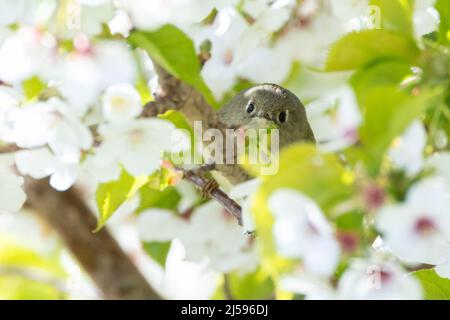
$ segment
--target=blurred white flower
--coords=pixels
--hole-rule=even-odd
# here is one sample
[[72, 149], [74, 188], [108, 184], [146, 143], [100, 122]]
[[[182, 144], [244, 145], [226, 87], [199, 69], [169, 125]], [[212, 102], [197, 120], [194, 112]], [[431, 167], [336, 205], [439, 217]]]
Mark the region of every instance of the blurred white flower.
[[58, 191], [65, 191], [73, 185], [78, 177], [80, 170], [78, 160], [71, 159], [64, 162], [59, 158], [53, 154], [46, 148], [40, 148], [38, 149], [33, 149], [16, 152], [15, 156], [15, 160], [18, 171], [22, 174], [30, 176], [35, 179], [41, 179], [50, 176], [50, 185]]
[[438, 153], [433, 155], [427, 159], [426, 163], [426, 167], [434, 169], [436, 174], [437, 175], [445, 179], [449, 187], [450, 185], [450, 152], [440, 152]]
[[135, 87], [130, 84], [118, 84], [108, 87], [106, 91], [103, 98], [103, 114], [106, 120], [113, 122], [120, 121], [125, 121], [131, 119], [135, 117], [140, 113], [142, 109], [141, 104], [141, 100], [140, 96]]
[[13, 112], [20, 104], [23, 97], [18, 91], [13, 88], [8, 87], [0, 85], [0, 140], [4, 140], [4, 135], [7, 135], [10, 130], [11, 122], [8, 120], [10, 112]]
[[125, 6], [130, 13], [131, 18], [136, 28], [151, 30], [156, 29], [168, 23], [173, 24], [181, 28], [188, 26], [194, 23], [198, 23], [210, 13], [214, 6], [214, 1], [208, 0], [198, 0], [194, 1], [186, 0], [155, 0], [151, 2], [144, 0], [132, 0], [125, 4]]
[[255, 83], [282, 83], [288, 76], [292, 66], [292, 61], [290, 58], [289, 53], [284, 51], [280, 46], [276, 45], [272, 47], [261, 46], [253, 48], [238, 65], [238, 75]]
[[415, 300], [422, 299], [422, 290], [419, 281], [413, 276], [408, 274], [397, 264], [389, 262], [366, 260], [354, 260], [349, 267], [344, 273], [339, 281], [337, 297], [340, 299], [353, 300]]
[[379, 22], [375, 20], [380, 18], [377, 15], [379, 11], [378, 7], [371, 5], [369, 0], [341, 0], [339, 1], [327, 0], [328, 5], [333, 15], [338, 18], [343, 25], [346, 32], [357, 31], [368, 28], [372, 28], [377, 27], [375, 24]]
[[63, 94], [74, 107], [78, 115], [84, 115], [88, 108], [95, 102], [102, 91], [109, 86], [122, 83], [131, 83], [135, 80], [136, 74], [135, 64], [131, 53], [127, 46], [120, 42], [114, 41], [103, 41], [93, 45], [86, 43], [86, 52], [76, 52], [67, 57], [61, 76], [61, 90]]
[[108, 24], [111, 34], [116, 35], [114, 34], [119, 34], [123, 36], [128, 36], [130, 31], [133, 27], [131, 20], [129, 16], [126, 11], [122, 10], [117, 10], [113, 19], [108, 22]]
[[119, 179], [122, 170], [121, 166], [117, 163], [111, 160], [108, 164], [102, 157], [96, 155], [88, 155], [81, 165], [83, 170], [88, 174], [90, 178], [99, 183], [103, 183], [111, 181], [115, 181]]
[[245, 31], [248, 27], [248, 23], [233, 9], [224, 9], [219, 12], [212, 28], [212, 33], [209, 38], [212, 44], [211, 54], [211, 58], [207, 61], [202, 70], [202, 74], [206, 82], [218, 99], [222, 98], [224, 94], [234, 85], [238, 77], [238, 62], [236, 57], [238, 48], [242, 45], [242, 37]]
[[93, 142], [93, 138], [89, 129], [84, 126], [79, 119], [72, 114], [71, 109], [66, 103], [58, 98], [52, 98], [45, 102], [38, 102], [24, 108], [20, 108], [16, 109], [9, 114], [9, 119], [12, 123], [11, 131], [4, 137], [8, 142], [12, 142], [23, 148], [30, 148], [43, 146], [47, 144], [51, 148], [54, 153], [64, 161], [78, 161], [81, 156], [81, 150], [86, 150], [90, 148]]
[[258, 179], [253, 179], [237, 185], [233, 187], [230, 191], [228, 195], [233, 199], [241, 204], [243, 225], [244, 229], [248, 231], [254, 231], [255, 227], [251, 211], [251, 207], [253, 202], [253, 195], [257, 190], [260, 185], [261, 181]]
[[402, 136], [395, 139], [389, 150], [389, 156], [395, 167], [402, 169], [410, 176], [417, 174], [423, 168], [424, 162], [424, 151], [427, 140], [427, 134], [423, 125], [420, 121], [416, 121], [411, 125], [410, 125]]
[[[281, 48], [286, 52], [290, 52], [291, 59], [299, 61], [307, 65], [319, 68], [323, 67], [331, 44], [337, 40], [345, 31], [344, 25], [327, 10], [317, 10], [313, 9], [311, 13], [309, 12], [302, 14], [298, 17], [298, 25], [292, 26], [285, 30], [278, 41]], [[305, 1], [301, 6], [306, 6], [309, 1]]]
[[336, 293], [329, 280], [325, 278], [318, 276], [314, 274], [303, 272], [296, 272], [287, 276], [283, 276], [280, 280], [280, 285], [283, 290], [286, 291], [295, 293], [305, 295], [305, 299], [310, 300], [327, 300], [336, 299]]
[[0, 214], [7, 212], [15, 212], [19, 210], [22, 206], [25, 201], [26, 197], [25, 193], [22, 189], [22, 185], [24, 181], [24, 179], [10, 172], [7, 168], [3, 168], [3, 165], [0, 164]]
[[333, 231], [331, 226], [320, 209], [314, 201], [297, 191], [290, 189], [280, 189], [270, 196], [268, 203], [270, 209], [274, 216], [275, 221], [273, 227], [273, 232], [275, 241], [280, 254], [290, 258], [298, 258], [303, 259], [306, 270], [311, 273], [326, 276], [330, 276], [334, 271], [339, 261], [340, 250], [339, 245], [334, 236]]
[[186, 250], [186, 260], [195, 262], [199, 262], [208, 257], [209, 266], [215, 270], [226, 272], [235, 270], [246, 271], [251, 271], [257, 266], [257, 258], [256, 253], [247, 236], [243, 235], [243, 230], [237, 224], [235, 219], [215, 202], [209, 202], [195, 210], [189, 220], [178, 217], [169, 211], [157, 209], [151, 209], [141, 213], [138, 219], [138, 224], [141, 236], [144, 241], [167, 241], [177, 238], [181, 240]]
[[195, 210], [190, 221], [190, 228], [189, 232], [182, 240], [186, 248], [188, 260], [197, 261], [206, 256], [210, 259], [211, 268], [224, 272], [240, 269], [240, 271], [252, 271], [257, 266], [258, 260], [255, 249], [248, 236], [243, 234], [243, 229], [237, 225], [236, 220], [218, 204], [215, 202], [210, 202]]
[[128, 121], [103, 124], [99, 127], [98, 132], [103, 138], [102, 144], [96, 150], [98, 164], [110, 165], [115, 162], [122, 164], [126, 171], [135, 176], [152, 173], [159, 168], [161, 156], [164, 151], [171, 152], [177, 152], [188, 149], [190, 145], [189, 141], [184, 136], [180, 136], [174, 125], [167, 121], [159, 119], [138, 119]]
[[343, 21], [347, 21], [353, 18], [360, 17], [366, 14], [370, 3], [369, 0], [341, 0], [337, 1], [331, 0], [327, 0], [331, 8], [334, 15], [339, 18]]
[[0, 26], [12, 24], [17, 22], [21, 22], [26, 16], [30, 2], [29, 0], [18, 0], [16, 1], [0, 0]]
[[355, 143], [358, 139], [358, 129], [362, 121], [362, 119], [354, 93], [350, 87], [344, 86], [331, 92], [308, 104], [306, 108], [308, 114], [308, 118], [314, 131], [321, 150], [329, 152], [339, 151], [348, 147]]
[[36, 27], [32, 27], [27, 26], [21, 28], [16, 32], [5, 39], [1, 45], [0, 50], [0, 79], [7, 82], [15, 84], [27, 79], [34, 75], [42, 76], [44, 79], [48, 79], [55, 71], [55, 67], [58, 59], [56, 48], [56, 41], [53, 36], [40, 30]]
[[217, 289], [220, 275], [208, 268], [208, 261], [205, 259], [199, 262], [191, 262], [186, 260], [186, 250], [181, 241], [175, 239], [172, 243], [166, 261], [163, 280], [161, 284], [161, 289], [165, 296], [171, 299], [209, 299]]
[[404, 203], [384, 206], [379, 212], [375, 222], [377, 228], [383, 235], [383, 239], [386, 245], [390, 248], [401, 258], [409, 262], [416, 262], [437, 265], [447, 262], [450, 251], [450, 189], [443, 179], [439, 177], [433, 177], [421, 181], [414, 185], [409, 191]]
[[414, 13], [413, 17], [414, 29], [416, 37], [419, 38], [436, 30], [438, 26], [439, 22], [439, 14], [434, 7], [436, 0], [416, 0], [414, 3]]
[[290, 18], [292, 9], [295, 3], [291, 0], [280, 0], [276, 1], [258, 1], [257, 6], [261, 6], [256, 10], [246, 10], [255, 20], [248, 29], [244, 38], [245, 43], [242, 44], [248, 47], [257, 44], [253, 42], [256, 40], [261, 44], [267, 45], [269, 43], [271, 35], [275, 32], [279, 31], [287, 22]]
[[78, 11], [74, 7], [73, 15], [79, 15], [71, 18], [75, 20], [71, 28], [67, 28], [70, 36], [70, 32], [75, 33], [82, 32], [90, 36], [96, 35], [101, 33], [104, 24], [111, 20], [114, 16], [115, 10], [113, 4], [111, 0], [76, 0], [81, 5]]

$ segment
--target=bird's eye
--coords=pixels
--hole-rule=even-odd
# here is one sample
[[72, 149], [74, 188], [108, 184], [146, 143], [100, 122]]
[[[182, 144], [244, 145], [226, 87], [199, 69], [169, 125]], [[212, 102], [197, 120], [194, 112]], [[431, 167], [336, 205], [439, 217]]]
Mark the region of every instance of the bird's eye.
[[253, 102], [251, 102], [247, 105], [246, 110], [247, 113], [252, 113], [255, 109], [255, 107]]
[[288, 116], [286, 111], [283, 111], [279, 113], [278, 118], [279, 122], [282, 123], [286, 122]]

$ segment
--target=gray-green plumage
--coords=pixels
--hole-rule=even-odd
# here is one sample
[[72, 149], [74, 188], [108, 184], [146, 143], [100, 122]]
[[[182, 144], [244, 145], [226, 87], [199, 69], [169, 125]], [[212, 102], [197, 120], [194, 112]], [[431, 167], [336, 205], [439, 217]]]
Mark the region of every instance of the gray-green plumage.
[[[253, 128], [259, 124], [263, 120], [269, 124], [273, 123], [279, 128], [280, 140], [280, 149], [292, 143], [303, 141], [310, 142], [315, 142], [315, 138], [308, 121], [304, 106], [296, 96], [288, 90], [274, 84], [261, 84], [246, 90], [240, 93], [222, 108], [219, 112], [219, 117], [227, 126], [234, 127]], [[253, 109], [250, 113], [249, 104], [253, 104]], [[280, 117], [284, 111], [285, 115]]]
[[[301, 141], [315, 143], [314, 135], [309, 124], [304, 106], [296, 96], [288, 90], [274, 84], [261, 84], [241, 92], [223, 107], [219, 111], [219, 119], [230, 128], [253, 128], [257, 129], [275, 125], [279, 130], [280, 144], [279, 143], [280, 150], [290, 144]], [[222, 174], [231, 185], [250, 179], [244, 169], [237, 165], [223, 164], [219, 166]], [[216, 179], [222, 180], [216, 175]], [[283, 117], [279, 115], [285, 113]]]

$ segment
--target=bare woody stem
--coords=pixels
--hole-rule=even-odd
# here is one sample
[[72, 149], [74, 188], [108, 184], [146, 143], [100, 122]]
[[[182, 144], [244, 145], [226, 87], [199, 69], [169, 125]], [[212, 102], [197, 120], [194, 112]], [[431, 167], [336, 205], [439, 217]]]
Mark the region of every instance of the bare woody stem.
[[[218, 188], [214, 188], [208, 195], [219, 203], [231, 214], [235, 217], [240, 227], [243, 225], [242, 216], [242, 211], [241, 206], [228, 196], [225, 192]], [[182, 170], [185, 179], [193, 184], [202, 190], [207, 186], [208, 180], [199, 175], [194, 172], [196, 171]]]

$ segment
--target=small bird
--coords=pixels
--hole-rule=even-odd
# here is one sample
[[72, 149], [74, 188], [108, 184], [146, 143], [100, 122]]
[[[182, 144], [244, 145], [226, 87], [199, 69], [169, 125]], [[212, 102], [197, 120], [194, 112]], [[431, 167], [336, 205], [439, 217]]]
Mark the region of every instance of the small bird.
[[[280, 86], [273, 84], [261, 84], [250, 88], [241, 92], [219, 110], [218, 114], [219, 118], [227, 127], [237, 129], [253, 129], [275, 128], [279, 129], [279, 150], [293, 143], [304, 141], [304, 142], [315, 143], [315, 138], [307, 118], [305, 108], [295, 94]], [[250, 178], [244, 169], [236, 164], [222, 164], [217, 166], [220, 170], [221, 174], [214, 176], [223, 185], [231, 186], [245, 181]]]
[[305, 108], [296, 95], [286, 89], [274, 84], [260, 84], [241, 92], [219, 110], [218, 114], [221, 121], [228, 126], [234, 128], [265, 128], [274, 127], [279, 129], [280, 141], [280, 149], [290, 144], [302, 141], [314, 143], [315, 141], [314, 135], [307, 119]]

